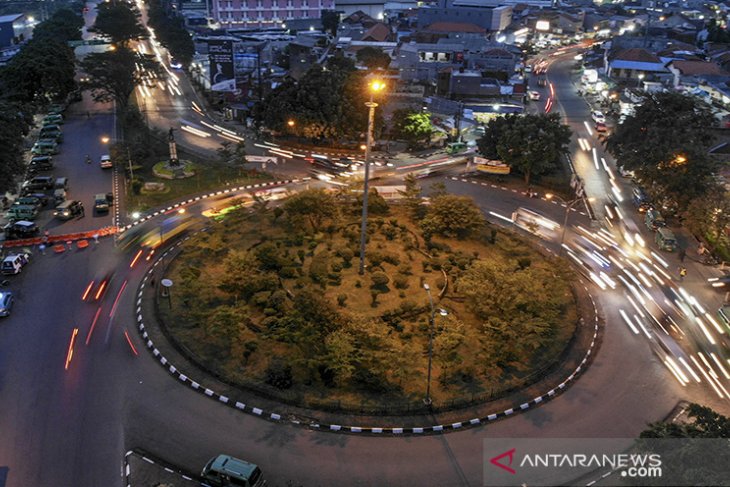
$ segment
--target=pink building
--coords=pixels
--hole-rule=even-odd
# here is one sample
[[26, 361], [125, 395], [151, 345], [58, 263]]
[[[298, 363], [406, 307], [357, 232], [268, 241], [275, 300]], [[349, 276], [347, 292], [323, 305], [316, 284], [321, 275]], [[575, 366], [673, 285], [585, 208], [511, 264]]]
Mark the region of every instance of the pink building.
[[320, 19], [322, 10], [334, 10], [334, 0], [213, 0], [212, 17], [225, 27], [275, 27], [295, 19]]

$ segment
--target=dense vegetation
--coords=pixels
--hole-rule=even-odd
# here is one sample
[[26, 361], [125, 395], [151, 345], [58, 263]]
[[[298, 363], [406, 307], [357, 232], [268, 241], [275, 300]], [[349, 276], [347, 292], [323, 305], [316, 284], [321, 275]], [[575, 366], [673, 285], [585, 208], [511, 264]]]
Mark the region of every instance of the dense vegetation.
[[434, 349], [434, 399], [442, 403], [483, 396], [529, 381], [536, 371], [555, 361], [575, 327], [576, 311], [566, 276], [521, 241], [488, 226], [470, 199], [440, 194], [426, 207], [414, 196], [405, 195], [405, 204], [392, 208], [376, 192], [371, 195], [365, 275], [358, 275], [360, 198], [346, 190], [335, 195], [321, 190], [309, 190], [290, 196], [282, 206], [272, 208], [260, 201], [250, 211], [231, 212], [216, 228], [191, 238], [171, 273], [181, 304], [167, 318], [168, 326], [185, 347], [194, 351], [200, 361], [237, 382], [284, 398], [317, 404], [332, 401], [376, 407], [419, 403], [424, 394], [429, 306], [423, 283], [429, 283], [438, 306], [448, 310], [448, 316], [436, 318]]

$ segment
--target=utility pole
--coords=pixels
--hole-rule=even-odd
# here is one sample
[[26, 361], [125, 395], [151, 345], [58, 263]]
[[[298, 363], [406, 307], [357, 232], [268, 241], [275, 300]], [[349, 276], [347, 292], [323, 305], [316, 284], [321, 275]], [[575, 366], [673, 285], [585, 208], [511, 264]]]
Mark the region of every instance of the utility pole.
[[460, 126], [463, 113], [463, 102], [458, 102], [457, 112], [454, 117], [455, 120], [456, 138], [455, 142], [461, 142], [461, 135]]

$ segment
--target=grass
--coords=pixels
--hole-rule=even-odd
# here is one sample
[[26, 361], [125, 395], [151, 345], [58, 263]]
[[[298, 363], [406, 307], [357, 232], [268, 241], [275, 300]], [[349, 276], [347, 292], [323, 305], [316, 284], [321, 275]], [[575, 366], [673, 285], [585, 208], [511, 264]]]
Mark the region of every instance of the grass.
[[205, 192], [227, 186], [239, 186], [271, 180], [270, 176], [264, 173], [253, 172], [220, 164], [197, 160], [194, 164], [196, 174], [190, 178], [170, 180], [156, 177], [153, 173], [152, 168], [154, 162], [147, 164], [135, 171], [135, 178], [139, 177], [145, 182], [163, 182], [169, 190], [165, 192], [142, 194], [129, 194], [128, 205], [129, 211], [143, 211], [163, 205], [167, 203], [180, 200], [189, 195]]
[[[345, 216], [333, 231], [305, 234], [298, 240], [301, 231], [285, 223], [286, 215], [275, 221], [271, 211], [257, 215], [244, 210], [231, 212], [210, 231], [197, 235], [183, 245], [183, 254], [169, 268], [167, 276], [179, 285], [179, 294], [191, 296], [190, 302], [171, 311], [161, 306], [162, 317], [173, 338], [193, 355], [195, 360], [225, 377], [229, 381], [289, 401], [319, 407], [398, 412], [406, 412], [421, 401], [426, 376], [429, 329], [428, 297], [422, 285], [429, 282], [437, 306], [448, 309], [449, 317], [436, 317], [437, 352], [442, 345], [439, 338], [460, 329], [456, 362], [448, 362], [446, 354], [438, 355], [433, 364], [432, 396], [436, 404], [456, 404], [489, 397], [539, 378], [544, 370], [556, 362], [574, 332], [578, 316], [569, 285], [570, 275], [558, 269], [519, 237], [499, 230], [494, 243], [484, 236], [462, 241], [444, 238], [433, 239], [436, 247], [424, 256], [425, 243], [403, 209], [396, 207], [386, 217], [373, 217], [369, 226], [368, 267], [365, 276], [359, 275], [357, 254], [359, 229], [355, 216]], [[358, 353], [379, 358], [385, 370], [378, 391], [353, 379], [335, 386], [311, 374], [312, 357], [296, 343], [298, 330], [287, 340], [276, 339], [284, 311], [274, 310], [255, 296], [247, 302], [220, 290], [219, 284], [227, 272], [222, 263], [229, 249], [254, 250], [264, 243], [274, 246], [291, 270], [278, 282], [292, 296], [307, 288], [313, 290], [350, 322], [373, 323], [370, 334], [386, 336], [374, 352], [362, 347]], [[483, 323], [453, 286], [474, 258], [513, 261], [529, 258], [532, 266], [551, 271], [551, 279], [560, 279], [565, 308], [547, 345], [509, 364], [497, 364], [490, 361], [491, 350], [502, 345], [484, 334]], [[218, 307], [224, 305], [238, 309], [243, 315], [226, 342], [215, 341], [210, 325]], [[294, 385], [282, 391], [265, 384], [267, 371], [275, 359], [285, 359], [293, 368]], [[377, 305], [372, 305], [371, 286], [375, 272], [384, 273], [390, 281], [377, 295]], [[442, 300], [439, 295], [445, 282], [441, 268], [447, 273], [450, 285]], [[259, 296], [265, 303], [270, 293]], [[193, 272], [195, 279], [185, 278]], [[342, 256], [354, 255], [351, 260]]]

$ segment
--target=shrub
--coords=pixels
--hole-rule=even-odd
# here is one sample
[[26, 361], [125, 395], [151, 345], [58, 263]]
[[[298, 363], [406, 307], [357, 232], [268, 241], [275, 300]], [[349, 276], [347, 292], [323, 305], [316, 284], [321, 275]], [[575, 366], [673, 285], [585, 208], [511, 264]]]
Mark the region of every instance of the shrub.
[[310, 264], [309, 272], [311, 279], [315, 282], [322, 284], [325, 282], [328, 276], [328, 270], [329, 254], [326, 252], [322, 252], [315, 255], [312, 260]]
[[371, 267], [378, 267], [383, 262], [384, 258], [383, 254], [379, 252], [370, 250], [367, 254], [366, 252], [366, 256]]
[[531, 259], [528, 257], [522, 257], [517, 260], [517, 264], [520, 270], [523, 270], [527, 268], [531, 265]]
[[355, 283], [355, 287], [357, 288], [361, 288], [362, 286], [360, 279], [359, 281], [358, 279]]
[[337, 302], [340, 307], [345, 307], [348, 296], [345, 294], [339, 294], [337, 297]]
[[284, 279], [289, 279], [293, 278], [297, 276], [297, 271], [299, 268], [289, 266], [287, 267], [283, 267], [279, 272], [279, 276]]
[[409, 286], [408, 280], [406, 276], [399, 275], [394, 278], [393, 283], [395, 288], [398, 289], [407, 289]]
[[265, 382], [275, 388], [283, 390], [291, 388], [293, 384], [293, 378], [291, 366], [283, 363], [279, 360], [273, 360], [266, 369], [265, 378]]
[[374, 308], [378, 306], [378, 300], [377, 302], [378, 294], [379, 294], [377, 291], [373, 290], [371, 292], [371, 306], [374, 307]]
[[301, 263], [302, 262], [303, 264], [306, 254], [304, 250], [305, 249], [298, 249], [297, 252], [298, 257]]
[[253, 295], [251, 302], [255, 305], [259, 307], [263, 307], [268, 304], [269, 298], [271, 293], [267, 291], [261, 291], [263, 292], [258, 292]]
[[408, 300], [405, 300], [401, 303], [400, 308], [403, 313], [409, 313], [413, 311], [417, 308], [417, 304], [414, 301], [406, 299]]
[[382, 289], [386, 287], [390, 280], [386, 274], [382, 272], [376, 272], [371, 275], [372, 286], [373, 288]]
[[[406, 276], [412, 275], [411, 265], [404, 263], [398, 267], [398, 273], [403, 275]], [[409, 258], [411, 257], [409, 254]]]
[[338, 263], [339, 262], [334, 262], [333, 264], [332, 262], [331, 268], [332, 272], [337, 273], [341, 272], [343, 267], [342, 264]]
[[265, 308], [263, 311], [266, 316], [274, 316], [278, 314], [278, 310], [273, 308]]
[[390, 241], [394, 240], [398, 233], [396, 229], [392, 226], [385, 226], [381, 231], [385, 238]]
[[398, 256], [396, 254], [388, 253], [383, 256], [383, 260], [387, 263], [388, 263], [394, 266], [398, 266], [400, 264], [400, 260]]
[[354, 257], [354, 253], [351, 249], [347, 248], [341, 248], [335, 253], [340, 257], [341, 257], [346, 267], [349, 267], [351, 261]]

